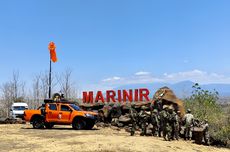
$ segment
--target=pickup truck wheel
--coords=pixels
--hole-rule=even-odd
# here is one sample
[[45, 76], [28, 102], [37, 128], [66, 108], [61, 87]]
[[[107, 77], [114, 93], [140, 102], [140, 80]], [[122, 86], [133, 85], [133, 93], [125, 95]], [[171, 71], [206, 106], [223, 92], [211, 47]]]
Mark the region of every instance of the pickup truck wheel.
[[94, 127], [95, 123], [95, 121], [93, 120], [89, 120], [88, 119], [87, 124], [85, 127], [86, 130], [90, 130]]
[[54, 125], [55, 124], [49, 123], [45, 123], [46, 130], [47, 129], [52, 129]]
[[38, 118], [34, 118], [32, 122], [32, 124], [34, 129], [43, 129], [44, 127], [44, 120], [42, 118], [36, 117]]
[[75, 118], [72, 124], [73, 129], [80, 130], [85, 129], [86, 123], [86, 121], [82, 118]]

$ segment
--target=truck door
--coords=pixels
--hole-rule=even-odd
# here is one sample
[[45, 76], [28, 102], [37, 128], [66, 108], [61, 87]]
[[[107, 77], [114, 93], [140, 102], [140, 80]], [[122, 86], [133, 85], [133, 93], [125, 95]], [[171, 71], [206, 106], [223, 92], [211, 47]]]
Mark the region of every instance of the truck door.
[[47, 107], [46, 114], [46, 121], [49, 122], [57, 122], [58, 118], [58, 114], [59, 114], [57, 107], [57, 104], [53, 103], [49, 103]]
[[69, 123], [71, 118], [72, 110], [68, 105], [61, 105], [61, 108], [59, 112], [59, 117], [61, 117], [60, 120], [62, 123]]

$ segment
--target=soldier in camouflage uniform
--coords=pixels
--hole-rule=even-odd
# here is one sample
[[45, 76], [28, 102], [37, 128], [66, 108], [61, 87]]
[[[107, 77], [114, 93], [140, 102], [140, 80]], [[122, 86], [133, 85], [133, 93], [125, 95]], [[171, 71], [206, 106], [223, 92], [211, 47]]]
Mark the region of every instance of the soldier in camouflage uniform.
[[169, 118], [168, 107], [169, 106], [165, 105], [164, 104], [163, 109], [160, 113], [160, 116], [162, 124], [163, 136], [165, 140], [170, 140], [171, 135], [169, 134], [171, 133], [170, 129]]
[[205, 143], [206, 145], [210, 145], [210, 141], [209, 128], [208, 120], [206, 118], [203, 125], [204, 131], [204, 135], [203, 133]]
[[185, 123], [185, 140], [188, 140], [186, 139], [191, 140], [192, 138], [192, 129], [194, 122], [194, 117], [191, 113], [191, 110], [189, 109], [188, 108], [187, 113], [184, 117], [183, 120]]
[[137, 118], [138, 114], [136, 110], [135, 111], [135, 106], [136, 105], [132, 104], [129, 110], [129, 114], [131, 121], [132, 125], [131, 130], [131, 135], [132, 137], [135, 133], [136, 128], [137, 124]]
[[166, 110], [164, 108], [166, 107], [163, 107], [163, 110], [159, 111], [159, 125], [158, 136], [161, 137], [163, 129], [163, 123], [164, 125], [163, 120], [163, 113], [165, 112], [162, 112]]
[[144, 136], [146, 135], [146, 130], [147, 124], [149, 117], [146, 111], [147, 107], [146, 106], [142, 106], [141, 109], [140, 113], [139, 114], [140, 123], [141, 127], [141, 134], [139, 135]]
[[119, 122], [119, 118], [122, 114], [120, 105], [116, 105], [114, 104], [112, 108], [110, 113], [112, 120], [111, 119], [111, 124], [114, 126], [118, 126]]
[[102, 109], [101, 108], [98, 112], [98, 120], [96, 121], [101, 122], [105, 123], [105, 117], [104, 113]]
[[170, 107], [169, 105], [168, 112], [168, 124], [167, 128], [168, 140], [172, 140], [170, 139], [174, 140], [175, 130], [176, 115], [176, 112], [175, 114], [174, 109], [172, 105]]
[[151, 123], [153, 127], [152, 130], [152, 135], [155, 136], [157, 131], [158, 134], [160, 126], [159, 117], [157, 109], [154, 109], [151, 113]]
[[178, 110], [175, 116], [175, 122], [174, 127], [175, 125], [175, 130], [174, 131], [176, 140], [179, 140], [180, 124], [181, 123], [180, 120], [180, 116], [181, 112], [179, 111]]

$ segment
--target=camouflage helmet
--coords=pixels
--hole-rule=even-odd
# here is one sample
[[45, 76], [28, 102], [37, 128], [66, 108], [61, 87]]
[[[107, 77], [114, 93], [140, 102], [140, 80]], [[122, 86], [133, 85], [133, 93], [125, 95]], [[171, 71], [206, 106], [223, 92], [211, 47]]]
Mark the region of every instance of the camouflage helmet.
[[158, 111], [159, 110], [155, 109], [154, 108], [153, 113], [157, 113]]
[[131, 108], [135, 108], [135, 104], [131, 104]]
[[170, 110], [174, 110], [174, 108], [171, 104], [170, 106], [168, 106], [169, 111]]
[[141, 106], [142, 111], [143, 110], [146, 110], [148, 108], [145, 106]]
[[191, 113], [191, 109], [187, 109], [187, 113]]
[[163, 109], [168, 109], [168, 105], [163, 105]]
[[115, 104], [112, 102], [111, 101], [108, 105], [108, 106], [113, 107]]

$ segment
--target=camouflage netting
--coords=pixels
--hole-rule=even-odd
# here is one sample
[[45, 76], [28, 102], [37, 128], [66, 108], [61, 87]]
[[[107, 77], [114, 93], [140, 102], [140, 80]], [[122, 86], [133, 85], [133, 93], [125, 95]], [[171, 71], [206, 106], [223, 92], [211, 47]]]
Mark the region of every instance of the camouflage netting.
[[178, 110], [180, 110], [182, 115], [186, 114], [185, 113], [183, 102], [183, 101], [176, 97], [176, 96], [172, 90], [170, 88], [166, 87], [163, 87], [159, 89], [155, 94], [153, 98], [155, 99], [153, 100], [161, 99], [159, 100], [164, 100], [162, 101], [166, 103], [164, 104], [173, 104], [178, 106]]

